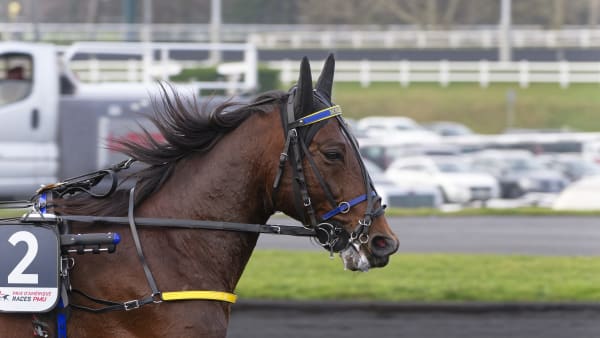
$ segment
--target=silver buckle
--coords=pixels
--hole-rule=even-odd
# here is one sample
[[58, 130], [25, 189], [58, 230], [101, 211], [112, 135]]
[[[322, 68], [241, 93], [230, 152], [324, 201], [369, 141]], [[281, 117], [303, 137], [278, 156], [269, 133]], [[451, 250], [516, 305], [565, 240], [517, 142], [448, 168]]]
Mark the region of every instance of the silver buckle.
[[128, 311], [136, 309], [140, 307], [139, 301], [137, 300], [129, 300], [131, 301], [124, 302], [123, 305], [125, 310]]

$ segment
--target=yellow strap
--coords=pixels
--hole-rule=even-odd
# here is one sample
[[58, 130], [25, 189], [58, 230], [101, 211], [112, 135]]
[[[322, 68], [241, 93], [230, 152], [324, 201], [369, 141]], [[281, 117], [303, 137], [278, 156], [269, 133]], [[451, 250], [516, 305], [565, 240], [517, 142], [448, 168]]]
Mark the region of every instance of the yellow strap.
[[200, 291], [197, 290], [193, 291], [182, 291], [166, 292], [162, 292], [162, 300], [165, 301], [190, 300], [211, 300], [222, 301], [231, 303], [235, 303], [237, 299], [236, 295], [232, 293], [216, 291]]

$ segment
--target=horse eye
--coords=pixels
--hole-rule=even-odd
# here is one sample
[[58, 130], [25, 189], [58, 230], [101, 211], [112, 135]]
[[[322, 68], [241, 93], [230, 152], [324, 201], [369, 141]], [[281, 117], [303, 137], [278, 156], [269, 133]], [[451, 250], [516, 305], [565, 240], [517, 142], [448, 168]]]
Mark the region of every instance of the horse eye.
[[336, 160], [343, 160], [343, 155], [339, 152], [330, 151], [324, 153], [325, 157], [329, 160], [335, 161]]

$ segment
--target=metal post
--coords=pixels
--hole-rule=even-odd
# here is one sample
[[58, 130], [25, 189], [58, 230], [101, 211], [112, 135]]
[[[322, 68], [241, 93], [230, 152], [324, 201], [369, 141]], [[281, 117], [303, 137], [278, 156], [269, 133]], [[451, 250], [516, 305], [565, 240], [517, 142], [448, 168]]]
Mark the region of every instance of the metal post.
[[153, 57], [153, 50], [151, 46], [152, 38], [152, 0], [144, 0], [143, 5], [143, 18], [142, 41], [144, 46], [143, 65], [142, 81], [146, 83], [150, 83], [152, 79], [151, 78], [150, 69], [152, 65]]
[[509, 62], [512, 60], [511, 39], [511, 0], [501, 0], [501, 12], [499, 30], [499, 61], [504, 62]]
[[136, 10], [135, 12], [137, 0], [122, 0], [123, 21], [127, 26], [125, 40], [128, 41], [135, 41], [135, 36], [134, 25], [136, 22]]
[[38, 42], [40, 41], [40, 33], [38, 20], [37, 13], [37, 7], [33, 0], [29, 0], [29, 5], [31, 13], [31, 17], [33, 34], [33, 41]]
[[514, 127], [515, 121], [515, 105], [517, 96], [515, 90], [513, 89], [509, 89], [506, 93], [506, 128], [509, 129]]
[[[221, 4], [221, 0], [211, 0], [211, 8], [210, 31], [210, 38], [212, 44], [217, 44], [221, 42], [220, 33], [222, 21]], [[210, 53], [210, 59], [211, 63], [216, 64], [221, 62], [221, 51], [215, 48], [213, 48]]]
[[143, 23], [142, 36], [141, 40], [144, 42], [152, 42], [152, 23], [153, 19], [152, 6], [153, 0], [144, 0], [143, 5]]

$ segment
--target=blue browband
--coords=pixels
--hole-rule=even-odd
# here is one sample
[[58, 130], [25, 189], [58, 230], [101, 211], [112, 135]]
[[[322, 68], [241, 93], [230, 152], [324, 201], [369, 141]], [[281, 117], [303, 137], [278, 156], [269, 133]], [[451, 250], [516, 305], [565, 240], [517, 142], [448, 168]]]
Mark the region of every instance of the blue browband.
[[308, 115], [297, 120], [292, 123], [290, 127], [294, 128], [299, 127], [305, 126], [319, 122], [329, 118], [337, 116], [342, 114], [342, 110], [339, 105], [335, 105], [316, 112]]

